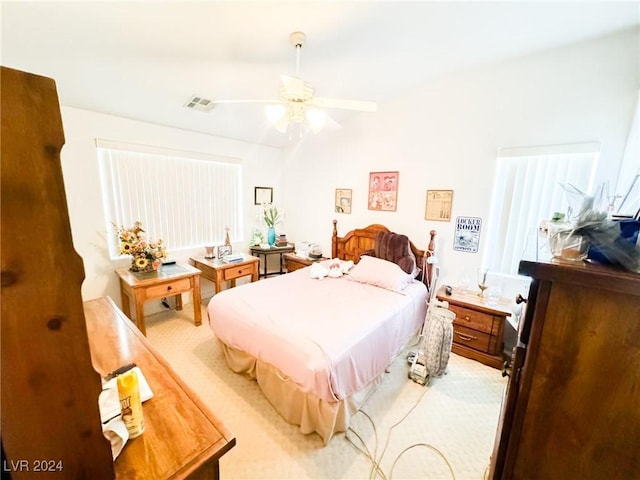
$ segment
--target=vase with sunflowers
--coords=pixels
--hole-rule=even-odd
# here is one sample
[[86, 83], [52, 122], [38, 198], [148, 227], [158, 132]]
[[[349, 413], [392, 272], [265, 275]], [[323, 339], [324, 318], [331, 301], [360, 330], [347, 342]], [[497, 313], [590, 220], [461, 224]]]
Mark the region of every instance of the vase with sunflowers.
[[162, 240], [152, 241], [148, 241], [145, 237], [141, 222], [135, 221], [133, 228], [118, 227], [114, 224], [118, 236], [120, 253], [124, 255], [130, 255], [133, 257], [129, 270], [133, 272], [145, 272], [157, 270], [161, 264], [163, 259], [167, 258], [166, 250]]
[[267, 239], [269, 246], [274, 246], [276, 238], [275, 225], [281, 222], [284, 218], [284, 214], [281, 210], [280, 212], [277, 207], [271, 203], [263, 203], [261, 206], [261, 215], [268, 227], [267, 232]]

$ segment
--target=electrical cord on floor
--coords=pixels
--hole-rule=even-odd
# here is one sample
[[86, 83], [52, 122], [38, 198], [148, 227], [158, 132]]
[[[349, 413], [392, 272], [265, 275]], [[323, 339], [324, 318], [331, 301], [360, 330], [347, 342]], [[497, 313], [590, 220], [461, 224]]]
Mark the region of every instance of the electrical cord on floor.
[[[360, 435], [353, 429], [350, 426], [345, 433], [345, 438], [351, 443], [354, 448], [366, 456], [372, 464], [372, 467], [369, 476], [370, 479], [374, 478], [374, 471], [382, 478], [386, 480], [386, 476], [376, 461], [378, 442], [378, 436], [375, 424], [369, 415], [361, 409], [357, 413], [361, 413], [371, 422], [375, 437], [375, 446], [373, 455]], [[349, 436], [349, 432], [352, 432], [358, 439], [362, 445], [363, 448], [357, 446]]]
[[418, 447], [425, 447], [434, 451], [443, 459], [450, 471], [452, 479], [455, 480], [455, 475], [452, 467], [447, 459], [443, 453], [435, 447], [429, 444], [423, 443], [416, 443], [406, 448], [397, 456], [392, 465], [389, 475], [390, 480], [393, 478], [393, 471], [397, 462], [403, 454], [412, 449]]
[[[404, 449], [396, 458], [393, 463], [388, 477], [384, 472], [380, 465], [388, 447], [393, 429], [402, 423], [412, 412], [419, 404], [429, 388], [426, 387], [415, 403], [405, 414], [400, 420], [390, 427], [383, 450], [379, 457], [377, 456], [378, 440], [377, 430], [373, 419], [362, 409], [355, 413], [361, 413], [371, 422], [375, 437], [375, 447], [373, 456], [360, 435], [350, 426], [345, 433], [345, 437], [354, 447], [368, 458], [372, 465], [369, 477], [370, 480], [374, 480], [378, 477], [384, 480], [391, 480], [395, 466], [401, 456], [407, 451], [420, 446], [426, 447], [433, 450], [444, 460], [450, 471], [453, 480], [456, 478], [452, 467], [447, 459], [437, 448], [425, 443], [419, 443], [411, 445]], [[357, 446], [349, 436], [349, 432], [354, 433], [364, 448]]]

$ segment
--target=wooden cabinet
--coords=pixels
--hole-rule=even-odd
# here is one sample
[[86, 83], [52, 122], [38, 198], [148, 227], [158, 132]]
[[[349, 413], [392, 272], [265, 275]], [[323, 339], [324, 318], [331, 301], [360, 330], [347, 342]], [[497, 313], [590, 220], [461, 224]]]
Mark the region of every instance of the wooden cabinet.
[[17, 479], [40, 477], [36, 469], [49, 471], [43, 477], [86, 479], [112, 479], [114, 475], [110, 447], [101, 430], [98, 399], [101, 388], [100, 375], [92, 368], [80, 287], [85, 275], [82, 260], [74, 250], [60, 161], [60, 149], [65, 144], [55, 82], [51, 79], [3, 67], [0, 75], [1, 89], [1, 235], [2, 253], [1, 336], [2, 412], [1, 427], [3, 454], [2, 477]]
[[628, 479], [640, 477], [640, 275], [609, 266], [555, 261], [551, 262], [524, 262], [520, 263], [520, 273], [533, 278], [525, 315], [519, 324], [518, 344], [514, 350], [509, 381], [505, 394], [490, 471], [491, 479]]
[[289, 273], [304, 267], [312, 265], [316, 261], [328, 260], [328, 258], [323, 257], [317, 260], [308, 259], [297, 256], [294, 254], [288, 253], [283, 255], [285, 266], [286, 271]]
[[511, 314], [506, 302], [489, 305], [478, 295], [471, 293], [463, 293], [454, 288], [451, 295], [446, 295], [444, 286], [437, 293], [438, 300], [449, 302], [449, 309], [455, 313], [456, 317], [453, 323], [454, 330], [452, 350], [456, 354], [479, 361], [484, 364], [497, 368], [502, 368], [504, 363], [503, 346], [503, 335], [506, 318]]

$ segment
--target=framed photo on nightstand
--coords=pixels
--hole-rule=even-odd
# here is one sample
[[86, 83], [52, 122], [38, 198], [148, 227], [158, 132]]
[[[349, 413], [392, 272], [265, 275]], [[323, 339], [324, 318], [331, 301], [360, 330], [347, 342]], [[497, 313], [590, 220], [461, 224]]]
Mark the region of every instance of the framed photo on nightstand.
[[218, 246], [218, 259], [223, 259], [224, 256], [232, 254], [232, 246], [230, 245], [222, 245]]

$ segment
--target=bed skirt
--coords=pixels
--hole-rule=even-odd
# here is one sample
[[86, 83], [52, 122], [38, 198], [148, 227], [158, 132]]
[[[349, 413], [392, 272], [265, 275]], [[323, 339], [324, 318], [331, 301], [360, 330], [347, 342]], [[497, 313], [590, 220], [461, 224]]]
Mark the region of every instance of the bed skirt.
[[287, 378], [276, 368], [244, 352], [235, 349], [218, 340], [224, 353], [227, 364], [234, 372], [244, 374], [256, 380], [266, 398], [280, 415], [291, 424], [298, 425], [302, 433], [307, 434], [315, 432], [319, 434], [326, 446], [334, 434], [347, 431], [351, 417], [358, 411], [381, 382], [384, 374], [380, 375], [359, 391], [342, 400], [334, 401], [328, 401], [320, 398], [310, 392], [302, 391], [296, 383]]

